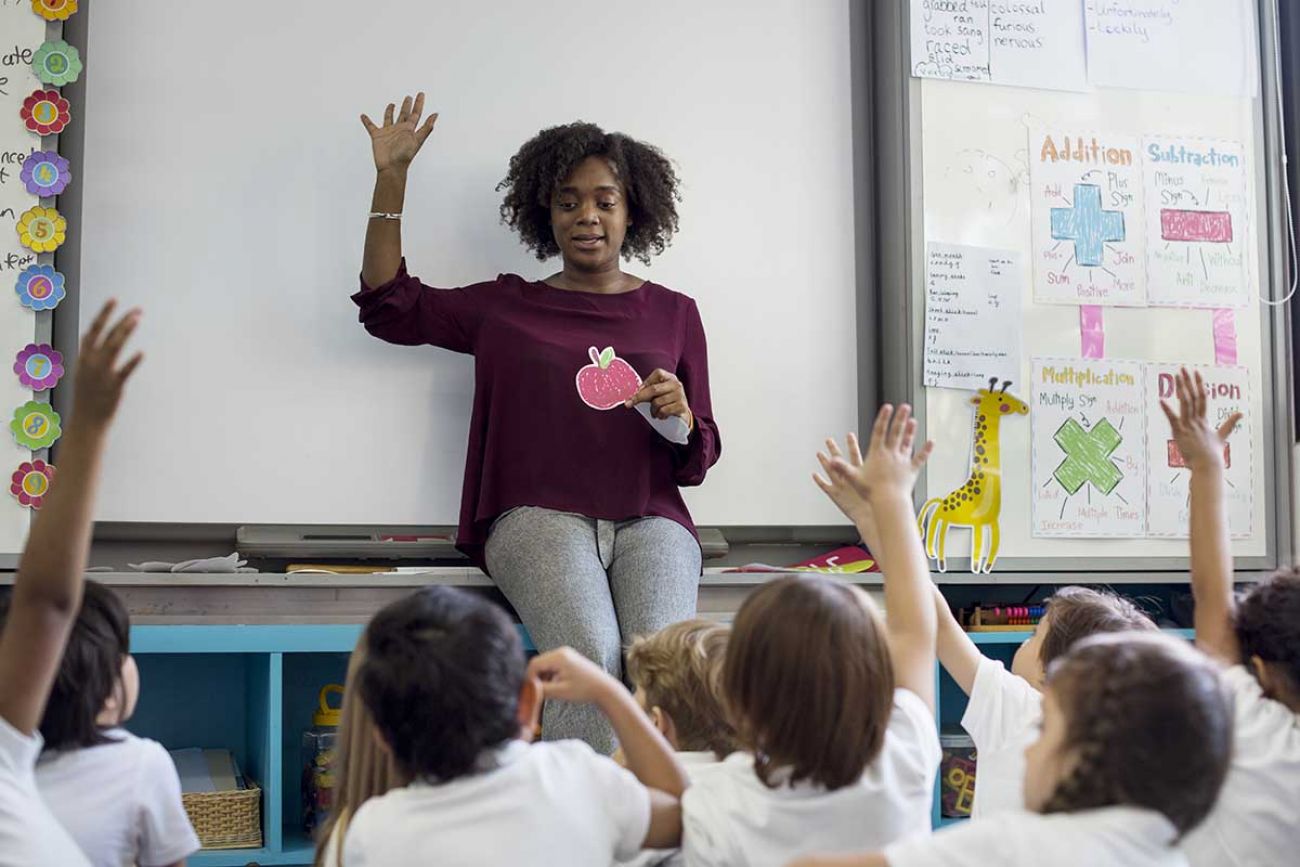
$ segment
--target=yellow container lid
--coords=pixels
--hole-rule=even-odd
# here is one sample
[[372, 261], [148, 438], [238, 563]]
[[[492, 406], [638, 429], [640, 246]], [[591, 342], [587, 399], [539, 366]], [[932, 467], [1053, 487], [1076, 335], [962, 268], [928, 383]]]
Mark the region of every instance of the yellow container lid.
[[[329, 684], [322, 688], [319, 694], [319, 702], [318, 707], [313, 716], [313, 725], [323, 727], [338, 727], [341, 722], [341, 706], [344, 693], [344, 686], [337, 684]], [[339, 707], [334, 707], [329, 704], [329, 696], [335, 692], [339, 697]]]

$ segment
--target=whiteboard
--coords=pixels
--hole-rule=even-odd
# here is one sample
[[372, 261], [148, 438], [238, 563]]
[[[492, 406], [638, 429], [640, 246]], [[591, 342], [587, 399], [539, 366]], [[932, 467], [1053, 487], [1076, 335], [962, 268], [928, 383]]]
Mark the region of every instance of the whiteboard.
[[536, 279], [559, 268], [531, 258], [498, 220], [496, 185], [518, 145], [543, 127], [583, 118], [655, 143], [676, 161], [684, 184], [680, 235], [653, 267], [628, 269], [696, 298], [708, 333], [714, 406], [723, 441], [723, 460], [687, 500], [700, 524], [811, 525], [843, 522], [807, 476], [823, 436], [850, 430], [858, 416], [848, 3], [832, 0], [619, 3], [592, 7], [549, 0], [497, 0], [485, 4], [381, 0], [291, 0], [249, 8], [158, 0], [89, 3], [80, 312], [83, 322], [109, 295], [146, 308], [138, 339], [148, 357], [133, 384], [107, 459], [101, 519], [117, 521], [412, 524], [456, 523], [473, 382], [471, 360], [438, 350], [387, 346], [363, 333], [348, 295], [355, 291], [374, 168], [358, 113], [379, 117], [386, 102], [422, 87], [441, 119], [410, 177], [404, 234], [410, 270], [433, 285], [463, 285], [513, 271]]
[[[1258, 99], [1104, 89], [1071, 94], [980, 84], [927, 80], [914, 83], [920, 104], [920, 172], [925, 240], [1022, 250], [1022, 365], [1012, 389], [1023, 401], [1030, 398], [1030, 365], [1033, 357], [1080, 357], [1080, 317], [1077, 305], [1032, 303], [1029, 129], [1102, 130], [1139, 136], [1164, 133], [1232, 140], [1244, 144], [1248, 163], [1248, 210], [1252, 242], [1247, 258], [1254, 291], [1268, 294], [1268, 220], [1259, 203], [1265, 199], [1264, 153]], [[1002, 424], [1002, 565], [1015, 558], [1073, 558], [1085, 569], [1105, 561], [1187, 557], [1186, 539], [1105, 539], [1035, 538], [1031, 533], [1030, 418], [1009, 416]], [[1105, 359], [1214, 365], [1215, 359], [1210, 310], [1105, 307]], [[1251, 370], [1250, 436], [1254, 462], [1253, 535], [1233, 542], [1237, 556], [1265, 555], [1268, 550], [1268, 479], [1272, 462], [1264, 432], [1272, 430], [1271, 352], [1266, 314], [1256, 299], [1236, 313], [1238, 364]], [[940, 443], [927, 469], [926, 497], [941, 496], [964, 481], [969, 470], [971, 426], [970, 393], [944, 389], [925, 389], [926, 430]], [[970, 530], [956, 529], [949, 535], [949, 570], [969, 569]], [[1152, 403], [1148, 425], [1168, 425]]]

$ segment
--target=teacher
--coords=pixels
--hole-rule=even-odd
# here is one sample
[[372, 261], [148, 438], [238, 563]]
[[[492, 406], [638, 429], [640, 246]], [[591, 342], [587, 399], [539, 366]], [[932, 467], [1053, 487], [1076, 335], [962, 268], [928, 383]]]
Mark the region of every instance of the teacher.
[[[678, 180], [670, 162], [651, 145], [580, 122], [545, 129], [524, 144], [511, 159], [503, 182], [502, 220], [541, 261], [560, 255], [562, 269], [539, 281], [512, 274], [458, 289], [434, 289], [407, 273], [402, 253], [401, 222], [409, 166], [433, 131], [436, 113], [421, 124], [425, 95], [387, 106], [382, 125], [360, 117], [371, 138], [377, 176], [365, 240], [360, 292], [353, 297], [367, 332], [393, 344], [436, 346], [475, 357], [475, 388], [456, 545], [491, 577], [518, 613], [539, 651], [569, 644], [620, 677], [624, 639], [694, 616], [702, 558], [697, 533], [678, 487], [700, 485], [722, 450], [718, 429], [712, 417], [704, 328], [694, 300], [622, 270], [621, 258], [635, 258], [646, 264], [665, 249], [677, 227]], [[613, 751], [612, 731], [594, 708], [550, 702], [542, 720], [546, 738], [580, 737], [602, 752]]]

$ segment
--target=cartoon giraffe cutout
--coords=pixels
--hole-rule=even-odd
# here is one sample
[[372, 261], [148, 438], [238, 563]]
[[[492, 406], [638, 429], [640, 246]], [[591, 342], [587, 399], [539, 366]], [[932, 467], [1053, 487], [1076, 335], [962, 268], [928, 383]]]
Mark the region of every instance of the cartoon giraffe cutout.
[[1011, 381], [1003, 382], [1000, 389], [994, 390], [999, 382], [995, 376], [987, 389], [981, 389], [969, 401], [975, 407], [970, 475], [962, 486], [941, 497], [931, 499], [924, 504], [919, 514], [918, 523], [924, 536], [927, 555], [936, 561], [940, 572], [946, 572], [946, 537], [950, 527], [969, 527], [972, 533], [971, 572], [991, 573], [1001, 544], [999, 523], [1001, 499], [1000, 446], [999, 438], [1001, 417], [1012, 414], [1028, 415], [1029, 406], [1007, 392]]

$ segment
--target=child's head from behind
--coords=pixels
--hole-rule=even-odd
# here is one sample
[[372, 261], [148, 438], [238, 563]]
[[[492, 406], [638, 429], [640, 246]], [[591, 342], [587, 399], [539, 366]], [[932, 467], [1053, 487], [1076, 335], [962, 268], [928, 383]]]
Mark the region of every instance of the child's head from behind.
[[1155, 623], [1131, 601], [1113, 593], [1075, 586], [1059, 588], [1047, 601], [1045, 613], [1037, 625], [1032, 636], [1019, 647], [1013, 659], [1012, 671], [1040, 689], [1045, 681], [1045, 672], [1055, 660], [1061, 657], [1077, 642], [1092, 635], [1123, 632], [1156, 631]]
[[1100, 635], [1083, 640], [1050, 667], [1044, 699], [1044, 716], [1040, 739], [1026, 750], [1025, 802], [1028, 809], [1043, 813], [1070, 812], [1119, 805], [1145, 808], [1165, 814], [1181, 835], [1198, 825], [1212, 808], [1229, 766], [1232, 738], [1232, 715], [1215, 665], [1185, 642], [1156, 633]]
[[130, 617], [120, 598], [108, 586], [86, 580], [81, 605], [71, 631], [40, 726], [45, 748], [51, 750], [69, 750], [98, 745], [110, 741], [103, 731], [123, 723], [133, 715], [139, 692], [139, 676], [135, 661], [129, 651]]
[[755, 770], [762, 783], [771, 787], [805, 781], [833, 790], [855, 782], [881, 750], [893, 704], [894, 678], [884, 627], [869, 597], [855, 588], [821, 576], [784, 577], [767, 583], [745, 601], [735, 618], [723, 668], [723, 698], [740, 746], [754, 754]]
[[450, 587], [427, 587], [389, 605], [376, 614], [364, 632], [364, 655], [356, 679], [361, 696], [386, 746], [391, 750], [399, 770], [411, 778], [443, 783], [474, 772], [482, 752], [516, 738], [534, 715], [537, 692], [525, 687], [525, 657], [516, 628], [497, 605], [479, 596]]
[[727, 719], [720, 697], [721, 673], [730, 630], [726, 625], [703, 619], [693, 619], [671, 625], [655, 633], [635, 639], [626, 652], [627, 677], [635, 688], [637, 700], [675, 750], [698, 752], [710, 751], [722, 758], [735, 749], [735, 733]]
[[1266, 695], [1283, 703], [1296, 713], [1300, 713], [1300, 571], [1289, 570], [1278, 574], [1252, 587], [1241, 598], [1236, 610], [1235, 630], [1244, 663], [1250, 667], [1260, 681]]

